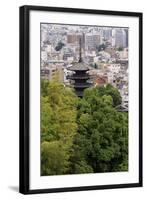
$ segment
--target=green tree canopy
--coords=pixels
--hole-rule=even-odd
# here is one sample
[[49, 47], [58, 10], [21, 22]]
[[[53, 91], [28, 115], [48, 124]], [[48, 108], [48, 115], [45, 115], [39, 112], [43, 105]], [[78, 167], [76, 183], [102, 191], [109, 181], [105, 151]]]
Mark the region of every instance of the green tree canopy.
[[112, 86], [89, 88], [85, 90], [83, 98], [78, 98], [72, 89], [64, 86], [63, 84], [56, 81], [51, 82], [42, 80], [41, 85], [41, 174], [44, 175], [72, 174], [87, 173], [110, 172], [119, 171], [128, 171], [128, 114], [116, 111], [116, 106], [121, 103], [121, 96], [117, 89]]
[[61, 50], [64, 45], [65, 47], [65, 44], [60, 41], [61, 42], [58, 42], [57, 46], [55, 48], [56, 51], [60, 51]]
[[[112, 94], [115, 99], [113, 93], [117, 91], [109, 85], [107, 88], [98, 88], [86, 89], [83, 99], [80, 99], [78, 105], [78, 113], [77, 118], [78, 130], [78, 134], [74, 138], [74, 153], [72, 156], [72, 168], [75, 173], [83, 173], [83, 162], [85, 166], [85, 173], [98, 172], [120, 171], [124, 171], [128, 169], [128, 117], [126, 113], [119, 113], [113, 106], [113, 101]], [[114, 92], [110, 92], [113, 90]]]
[[60, 142], [62, 141], [58, 141], [46, 142], [46, 141], [41, 144], [41, 175], [55, 175], [62, 174], [66, 173], [66, 172], [68, 168], [68, 160], [69, 156], [67, 151], [64, 148], [63, 143]]
[[122, 100], [120, 93], [117, 89], [110, 84], [107, 84], [104, 88], [104, 86], [97, 87], [90, 89], [86, 90], [84, 94], [84, 98], [86, 99], [90, 98], [89, 99], [94, 96], [94, 97], [98, 97], [96, 96], [101, 97], [105, 95], [110, 96], [111, 96], [113, 100], [113, 105], [114, 107], [121, 104]]
[[[49, 172], [51, 164], [47, 164], [47, 163], [51, 163], [51, 159], [53, 159], [52, 162], [52, 166], [54, 162], [54, 160], [59, 158], [55, 155], [57, 155], [54, 151], [54, 158], [51, 155], [50, 159], [49, 157], [50, 153], [52, 155], [53, 153], [53, 149], [58, 152], [59, 151], [54, 149], [56, 149], [58, 144], [63, 144], [60, 146], [64, 148], [60, 148], [59, 147], [60, 154], [63, 155], [67, 155], [70, 153], [72, 145], [73, 138], [77, 131], [76, 116], [76, 104], [77, 98], [73, 91], [69, 88], [64, 87], [64, 85], [60, 83], [56, 82], [49, 82], [45, 81], [44, 83], [42, 80], [42, 86], [41, 109], [41, 141], [43, 146], [45, 150], [42, 150], [42, 157], [43, 173], [47, 172], [46, 176]], [[66, 160], [62, 161], [64, 163], [68, 161], [68, 156], [64, 156]], [[48, 159], [44, 158], [47, 154], [48, 155]], [[56, 173], [60, 173], [59, 169]], [[55, 172], [52, 171], [53, 175]], [[45, 167], [48, 166], [48, 168]]]

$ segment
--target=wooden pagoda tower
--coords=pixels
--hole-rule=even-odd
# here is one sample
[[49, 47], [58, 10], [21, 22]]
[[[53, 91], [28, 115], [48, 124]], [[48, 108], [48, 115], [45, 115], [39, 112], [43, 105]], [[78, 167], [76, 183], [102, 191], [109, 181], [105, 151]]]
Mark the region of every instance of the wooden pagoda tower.
[[74, 63], [72, 67], [71, 67], [68, 69], [74, 72], [71, 76], [67, 77], [70, 79], [71, 79], [71, 83], [73, 86], [78, 97], [83, 97], [83, 93], [84, 89], [89, 88], [91, 85], [91, 83], [89, 83], [90, 75], [88, 74], [89, 68], [89, 66], [82, 61], [81, 43], [81, 39], [80, 42], [80, 54], [78, 63]]

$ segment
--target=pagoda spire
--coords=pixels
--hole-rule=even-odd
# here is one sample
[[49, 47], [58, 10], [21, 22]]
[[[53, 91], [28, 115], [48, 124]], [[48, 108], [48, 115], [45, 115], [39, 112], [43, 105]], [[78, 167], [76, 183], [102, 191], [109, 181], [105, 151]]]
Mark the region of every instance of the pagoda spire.
[[82, 55], [81, 42], [81, 37], [79, 40], [79, 61], [77, 62], [81, 63], [82, 61]]
[[90, 75], [86, 72], [88, 72], [90, 68], [87, 64], [82, 61], [82, 52], [81, 37], [79, 40], [79, 58], [78, 62], [73, 64], [74, 65], [69, 68], [69, 69], [74, 72], [74, 73], [67, 77], [72, 81], [70, 83], [72, 84], [75, 90], [75, 92], [77, 96], [82, 98], [83, 97], [83, 93], [85, 89], [91, 87], [92, 85], [89, 80], [90, 80]]

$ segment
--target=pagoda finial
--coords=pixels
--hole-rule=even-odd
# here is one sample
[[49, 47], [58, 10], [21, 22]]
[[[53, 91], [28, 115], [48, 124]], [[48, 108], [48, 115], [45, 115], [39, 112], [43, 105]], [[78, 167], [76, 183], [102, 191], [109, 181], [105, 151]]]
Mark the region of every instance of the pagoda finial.
[[82, 62], [82, 55], [81, 42], [81, 37], [79, 40], [79, 62]]

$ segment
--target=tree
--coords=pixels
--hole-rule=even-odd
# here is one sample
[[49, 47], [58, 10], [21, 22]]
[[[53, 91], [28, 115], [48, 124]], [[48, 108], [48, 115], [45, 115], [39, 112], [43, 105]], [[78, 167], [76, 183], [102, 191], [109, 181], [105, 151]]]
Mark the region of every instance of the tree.
[[65, 47], [65, 44], [60, 41], [61, 42], [58, 42], [57, 46], [55, 48], [56, 51], [60, 51], [61, 50], [64, 45]]
[[106, 46], [105, 44], [102, 44], [97, 47], [98, 51], [100, 51], [105, 50]]
[[43, 97], [47, 96], [47, 95], [48, 91], [47, 93], [48, 88], [48, 84], [49, 84], [48, 80], [41, 80], [41, 96]]
[[63, 144], [59, 141], [54, 141], [50, 142], [43, 142], [41, 145], [41, 175], [54, 175], [63, 174], [67, 171], [68, 167], [68, 153], [64, 148]]
[[83, 98], [78, 98], [72, 89], [64, 86], [63, 84], [56, 81], [51, 82], [49, 81], [42, 81], [41, 84], [41, 147], [41, 175], [47, 175], [70, 174], [88, 173], [109, 172], [124, 171], [128, 171], [128, 114], [119, 112], [115, 108], [121, 101], [121, 96], [117, 89], [112, 86], [89, 88], [85, 90]]
[[[62, 162], [67, 164], [69, 157], [71, 151], [73, 138], [77, 131], [76, 116], [76, 100], [77, 98], [74, 92], [69, 88], [64, 87], [64, 85], [58, 82], [53, 82], [45, 81], [44, 84], [42, 80], [42, 85], [43, 85], [42, 89], [41, 106], [41, 134], [42, 152], [41, 156], [42, 164], [42, 171], [43, 175], [48, 175], [52, 172], [54, 174], [62, 173], [66, 171], [66, 167], [61, 173], [59, 168], [50, 168], [52, 164], [53, 166], [55, 161], [52, 158], [54, 154], [54, 159], [58, 159], [56, 151], [60, 151], [59, 155], [58, 156], [62, 157]], [[60, 150], [55, 150], [57, 149], [57, 146]], [[45, 167], [48, 166], [48, 168]], [[55, 170], [56, 169], [56, 171], [52, 171]]]
[[119, 91], [110, 84], [106, 84], [108, 85], [106, 87], [102, 87], [98, 88], [99, 95], [101, 96], [106, 95], [110, 95], [112, 97], [113, 101], [113, 105], [114, 107], [121, 104], [122, 100], [121, 96]]
[[84, 98], [80, 99], [77, 107], [78, 111], [77, 119], [78, 127], [78, 134], [74, 136], [73, 154], [71, 158], [72, 167], [73, 173], [84, 173], [88, 173], [95, 172], [95, 173], [99, 172], [122, 171], [126, 171], [128, 168], [128, 118], [127, 114], [123, 113], [119, 113], [113, 106], [113, 100], [112, 96], [106, 94], [113, 89], [110, 85], [106, 88], [98, 88], [86, 89], [84, 93]]
[[95, 62], [94, 64], [94, 68], [97, 69], [98, 69], [98, 66]]
[[119, 47], [118, 50], [119, 51], [123, 51], [123, 47]]

